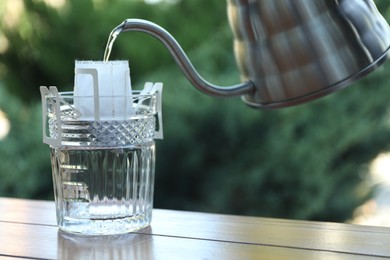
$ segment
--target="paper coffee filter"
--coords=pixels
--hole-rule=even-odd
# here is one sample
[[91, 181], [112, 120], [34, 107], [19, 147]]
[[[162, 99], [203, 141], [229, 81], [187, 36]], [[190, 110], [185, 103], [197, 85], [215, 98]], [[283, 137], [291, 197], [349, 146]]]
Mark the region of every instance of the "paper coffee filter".
[[75, 108], [82, 114], [81, 119], [88, 120], [119, 120], [124, 119], [132, 114], [132, 105], [130, 71], [128, 61], [75, 61], [75, 82], [74, 86]]

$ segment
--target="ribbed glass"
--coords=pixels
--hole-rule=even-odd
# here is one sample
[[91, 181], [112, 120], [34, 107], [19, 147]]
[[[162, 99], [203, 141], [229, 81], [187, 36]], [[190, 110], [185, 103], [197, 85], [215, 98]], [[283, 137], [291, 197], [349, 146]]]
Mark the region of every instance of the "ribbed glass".
[[149, 225], [152, 214], [154, 182], [155, 145], [153, 141], [132, 147], [118, 148], [60, 148], [51, 148], [52, 169], [55, 193], [58, 223], [60, 228], [69, 232], [95, 235], [96, 234], [117, 234], [137, 230]]
[[[156, 94], [148, 95], [141, 95], [135, 92], [132, 96], [133, 113], [119, 117], [94, 119], [85, 119], [78, 112], [74, 104], [82, 102], [81, 98], [77, 99], [69, 93], [62, 94], [58, 97], [54, 96], [46, 96], [48, 127], [50, 138], [61, 140], [60, 145], [51, 145], [51, 155], [52, 171], [58, 223], [60, 229], [68, 232], [86, 235], [104, 235], [125, 233], [143, 228], [150, 224], [152, 215], [155, 165], [155, 146], [154, 137], [156, 128], [157, 98]], [[100, 97], [101, 101], [108, 99], [119, 102], [128, 97]], [[60, 110], [55, 108], [60, 103]]]

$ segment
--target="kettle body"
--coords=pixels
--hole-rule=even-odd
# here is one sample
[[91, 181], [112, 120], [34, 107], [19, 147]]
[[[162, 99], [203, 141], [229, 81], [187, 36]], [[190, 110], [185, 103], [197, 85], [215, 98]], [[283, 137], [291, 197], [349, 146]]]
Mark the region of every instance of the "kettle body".
[[304, 102], [322, 96], [347, 85], [358, 78], [363, 76], [374, 69], [386, 59], [390, 43], [390, 30], [388, 24], [378, 11], [374, 3], [370, 0], [231, 0], [227, 0], [229, 22], [234, 35], [234, 52], [241, 76], [242, 81], [251, 81], [255, 85], [255, 90], [243, 96], [243, 100], [250, 105], [257, 107], [284, 107]]

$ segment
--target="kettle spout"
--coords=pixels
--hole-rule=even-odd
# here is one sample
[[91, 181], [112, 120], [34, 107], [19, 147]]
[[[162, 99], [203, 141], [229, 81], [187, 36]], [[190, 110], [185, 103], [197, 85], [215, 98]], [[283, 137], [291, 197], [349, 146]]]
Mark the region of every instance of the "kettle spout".
[[252, 93], [255, 89], [254, 85], [250, 80], [236, 85], [223, 87], [212, 84], [207, 81], [200, 76], [183, 50], [180, 45], [170, 33], [160, 26], [147, 20], [139, 19], [127, 19], [112, 31], [117, 34], [121, 32], [132, 31], [144, 32], [156, 38], [164, 44], [171, 54], [188, 80], [199, 90], [209, 95], [223, 97], [229, 97], [243, 95]]

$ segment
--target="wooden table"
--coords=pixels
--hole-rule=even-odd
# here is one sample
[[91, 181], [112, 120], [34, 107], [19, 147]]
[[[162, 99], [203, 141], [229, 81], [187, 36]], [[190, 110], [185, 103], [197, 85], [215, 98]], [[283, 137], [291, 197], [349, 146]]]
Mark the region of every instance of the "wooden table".
[[235, 216], [155, 209], [153, 213], [153, 219], [151, 227], [139, 232], [118, 236], [81, 237], [60, 232], [56, 226], [54, 202], [4, 198], [0, 198], [0, 259], [119, 259], [257, 259], [364, 259], [390, 257], [390, 228], [362, 226], [343, 224]]

